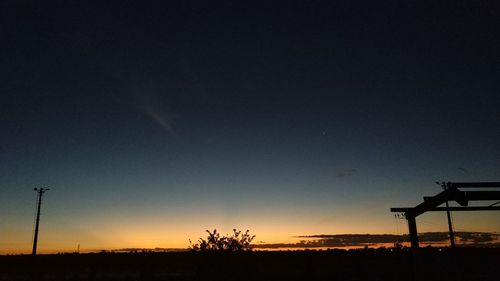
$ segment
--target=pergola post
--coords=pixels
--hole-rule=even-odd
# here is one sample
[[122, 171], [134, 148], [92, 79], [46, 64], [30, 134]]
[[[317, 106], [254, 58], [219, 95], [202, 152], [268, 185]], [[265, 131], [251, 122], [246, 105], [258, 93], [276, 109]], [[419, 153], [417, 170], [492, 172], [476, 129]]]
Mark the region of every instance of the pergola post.
[[416, 220], [415, 216], [407, 214], [405, 215], [408, 223], [409, 233], [411, 245], [412, 249], [418, 249], [419, 247], [418, 235], [417, 230]]

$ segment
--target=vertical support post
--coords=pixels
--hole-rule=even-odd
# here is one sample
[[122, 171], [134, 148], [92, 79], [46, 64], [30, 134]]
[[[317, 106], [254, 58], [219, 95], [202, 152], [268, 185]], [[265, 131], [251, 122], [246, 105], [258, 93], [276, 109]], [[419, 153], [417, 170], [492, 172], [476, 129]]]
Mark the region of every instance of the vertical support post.
[[[455, 248], [455, 239], [454, 234], [449, 206], [448, 200], [449, 195], [448, 195], [445, 202], [446, 206], [447, 219], [449, 232], [450, 244], [451, 248]], [[449, 183], [444, 183], [443, 181], [442, 186], [445, 191], [450, 189], [451, 187], [452, 189], [452, 183], [448, 182]]]
[[418, 235], [417, 231], [416, 220], [415, 216], [414, 216], [410, 214], [406, 213], [405, 216], [407, 220], [409, 229], [410, 240], [412, 249], [418, 249], [419, 247]]
[[35, 256], [37, 252], [38, 233], [39, 229], [40, 214], [42, 199], [43, 193], [48, 190], [51, 190], [42, 188], [38, 189], [38, 188], [33, 189], [38, 192], [37, 205], [37, 213], [35, 225], [34, 239], [33, 242], [32, 255]]
[[448, 200], [447, 202], [446, 200], [446, 204], [447, 212], [446, 210], [447, 216], [448, 226], [449, 230], [450, 246], [453, 248], [455, 248], [455, 240], [453, 228], [451, 218], [450, 212], [448, 208], [449, 208]]

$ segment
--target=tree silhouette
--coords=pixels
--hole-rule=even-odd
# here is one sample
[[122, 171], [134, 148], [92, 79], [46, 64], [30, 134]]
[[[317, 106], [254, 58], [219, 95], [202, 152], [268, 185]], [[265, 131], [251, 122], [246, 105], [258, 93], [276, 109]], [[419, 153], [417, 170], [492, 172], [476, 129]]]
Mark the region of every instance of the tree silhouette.
[[256, 235], [250, 235], [249, 230], [243, 233], [233, 228], [233, 234], [231, 235], [221, 236], [215, 228], [212, 233], [208, 230], [205, 231], [209, 234], [206, 239], [200, 238], [196, 244], [192, 244], [190, 239], [190, 244], [189, 249], [195, 251], [229, 251], [233, 252], [244, 251], [251, 251], [252, 247], [251, 243], [255, 236]]

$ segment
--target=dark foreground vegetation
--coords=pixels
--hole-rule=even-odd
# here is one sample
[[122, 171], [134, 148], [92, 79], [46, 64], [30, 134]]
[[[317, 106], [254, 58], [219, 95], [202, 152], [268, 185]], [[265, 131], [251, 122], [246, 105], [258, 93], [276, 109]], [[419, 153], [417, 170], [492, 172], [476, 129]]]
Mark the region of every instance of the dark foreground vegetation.
[[0, 280], [344, 280], [475, 280], [500, 280], [500, 248], [460, 248], [455, 250], [447, 249], [425, 248], [416, 253], [403, 249], [374, 249], [352, 250], [260, 252], [184, 252], [150, 253], [115, 253], [40, 255], [35, 258], [27, 255], [11, 256], [0, 256]]

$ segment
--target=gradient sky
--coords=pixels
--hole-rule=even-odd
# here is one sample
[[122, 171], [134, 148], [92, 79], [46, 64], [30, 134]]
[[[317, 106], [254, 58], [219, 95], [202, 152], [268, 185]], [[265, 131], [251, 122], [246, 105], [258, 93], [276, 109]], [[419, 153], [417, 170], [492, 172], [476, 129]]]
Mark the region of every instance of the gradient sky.
[[[249, 229], [263, 242], [289, 241], [296, 235], [351, 233], [407, 233], [405, 224], [399, 229], [389, 207], [417, 205], [424, 195], [434, 195], [441, 189], [434, 181], [499, 181], [500, 172], [499, 10], [487, 1], [462, 1], [454, 6], [405, 1], [404, 5], [344, 1], [350, 5], [320, 1], [304, 1], [300, 4], [256, 3], [203, 3], [178, 1], [95, 3], [87, 1], [70, 1], [49, 7], [28, 1], [2, 1], [0, 12], [0, 253], [30, 252], [35, 202], [34, 186], [52, 188], [44, 197], [39, 248], [41, 252], [89, 249], [132, 247], [187, 247], [188, 241], [204, 235], [204, 230], [216, 228], [228, 233], [232, 228]], [[500, 231], [499, 212], [477, 212], [470, 214], [453, 214], [456, 229], [469, 231]], [[418, 219], [419, 231], [446, 231], [445, 214], [426, 214]]]

